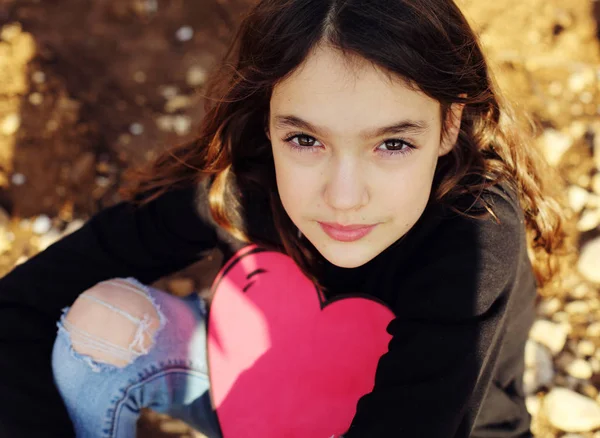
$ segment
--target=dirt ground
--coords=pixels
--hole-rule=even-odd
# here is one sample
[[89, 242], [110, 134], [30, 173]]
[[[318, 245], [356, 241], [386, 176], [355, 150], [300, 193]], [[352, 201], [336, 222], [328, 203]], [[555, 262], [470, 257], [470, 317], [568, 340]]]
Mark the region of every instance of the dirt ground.
[[[93, 213], [120, 200], [117, 191], [124, 168], [152, 158], [161, 149], [192, 138], [202, 117], [202, 93], [207, 74], [218, 61], [251, 0], [100, 0], [85, 2], [78, 0], [0, 0], [0, 207], [0, 276], [53, 242], [64, 233], [76, 228]], [[600, 2], [589, 0], [461, 0], [460, 4], [479, 32], [502, 89], [516, 104], [531, 113], [540, 129], [538, 141], [552, 163], [557, 166], [570, 187], [600, 196], [600, 146], [596, 146], [596, 162], [594, 158], [594, 144], [600, 144], [600, 53], [598, 23]], [[574, 204], [573, 226], [580, 230], [579, 247], [599, 237], [600, 205], [594, 206], [588, 197], [581, 208]], [[183, 424], [149, 414], [140, 421], [140, 437], [174, 437], [197, 436]], [[200, 264], [162, 283], [167, 289], [202, 289], [206, 264]], [[562, 382], [558, 364], [555, 386], [566, 386], [596, 400], [600, 386], [600, 367], [580, 386]], [[562, 436], [556, 424], [536, 418], [536, 436]], [[546, 293], [546, 302], [559, 301], [555, 313], [561, 312], [569, 300], [566, 287]], [[587, 285], [592, 300], [597, 294], [599, 285], [574, 273], [574, 283]], [[579, 342], [578, 330], [571, 330], [568, 342]], [[586, 328], [600, 313], [585, 321]], [[592, 428], [580, 436], [592, 437]], [[600, 338], [590, 341], [600, 347]]]

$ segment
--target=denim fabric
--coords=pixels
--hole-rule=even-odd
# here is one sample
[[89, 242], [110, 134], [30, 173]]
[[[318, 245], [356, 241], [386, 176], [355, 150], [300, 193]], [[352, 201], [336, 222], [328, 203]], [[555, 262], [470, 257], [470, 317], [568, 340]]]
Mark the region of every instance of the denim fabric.
[[[139, 319], [105, 303], [101, 303], [138, 325], [136, 336], [129, 349], [114, 345], [80, 330], [64, 319], [70, 307], [64, 308], [61, 318], [57, 323], [58, 331], [52, 354], [52, 366], [55, 383], [64, 401], [78, 437], [134, 438], [136, 434], [136, 423], [143, 407], [181, 419], [210, 438], [221, 438], [217, 419], [210, 402], [206, 349], [206, 303], [195, 293], [183, 299], [145, 285], [130, 277], [124, 279], [129, 287], [149, 300], [154, 306], [160, 319], [160, 325], [149, 348], [140, 347], [140, 337], [147, 328], [147, 318]], [[122, 366], [96, 361], [90, 356], [78, 353], [76, 342], [83, 342], [89, 347], [127, 359]]]

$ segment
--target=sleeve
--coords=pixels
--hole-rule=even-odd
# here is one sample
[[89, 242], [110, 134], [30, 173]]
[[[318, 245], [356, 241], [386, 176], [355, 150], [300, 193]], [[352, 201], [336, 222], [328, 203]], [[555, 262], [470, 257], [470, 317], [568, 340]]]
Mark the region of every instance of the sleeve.
[[55, 243], [23, 264], [18, 266], [0, 280], [0, 394], [4, 395], [0, 402], [0, 436], [15, 438], [40, 436], [66, 438], [74, 434], [61, 399], [53, 383], [50, 361], [51, 352], [56, 334], [56, 324], [62, 308], [71, 304], [80, 293], [102, 280], [122, 276], [133, 276], [143, 282], [150, 283], [163, 276], [181, 269], [202, 257], [203, 253], [215, 247], [217, 242], [215, 229], [209, 221], [202, 218], [197, 207], [196, 187], [172, 190], [140, 208], [128, 202], [122, 202], [97, 213], [80, 229]]
[[414, 258], [414, 264], [394, 280], [397, 293], [396, 317], [387, 328], [392, 337], [387, 352], [379, 360], [373, 391], [359, 400], [355, 417], [344, 438], [410, 437], [443, 438], [468, 438], [478, 411], [492, 377], [507, 326], [507, 314], [523, 244], [519, 218], [514, 209], [503, 201], [501, 225], [492, 219], [478, 222], [464, 218], [454, 220], [443, 233], [438, 233], [418, 250], [423, 256]]

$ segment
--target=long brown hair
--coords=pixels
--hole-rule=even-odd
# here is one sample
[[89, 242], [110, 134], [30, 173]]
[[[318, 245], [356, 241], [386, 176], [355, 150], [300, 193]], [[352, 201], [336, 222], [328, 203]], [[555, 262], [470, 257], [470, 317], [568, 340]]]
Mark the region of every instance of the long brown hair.
[[453, 0], [262, 0], [248, 12], [220, 66], [212, 75], [206, 87], [205, 114], [197, 139], [168, 150], [144, 168], [133, 170], [128, 177], [131, 185], [121, 191], [128, 198], [151, 192], [141, 202], [148, 202], [173, 187], [199, 182], [205, 178], [210, 181], [209, 204], [214, 221], [238, 239], [274, 246], [277, 242], [261, 242], [259, 237], [249, 235], [243, 224], [238, 187], [252, 187], [270, 199], [274, 225], [280, 238], [279, 247], [294, 258], [301, 268], [314, 279], [314, 247], [301, 240], [283, 208], [277, 192], [271, 146], [265, 132], [268, 121], [270, 96], [275, 85], [293, 73], [316, 45], [325, 44], [349, 55], [359, 55], [441, 103], [442, 120], [446, 120], [452, 103], [465, 104], [458, 141], [452, 152], [439, 159], [433, 195], [436, 200], [452, 207], [458, 197], [471, 194], [476, 200], [486, 188], [504, 180], [518, 192], [525, 216], [531, 256], [540, 286], [544, 285], [557, 270], [552, 258], [564, 245], [563, 219], [559, 206], [549, 192], [548, 176], [551, 172], [535, 147], [529, 125], [521, 123], [514, 110], [499, 93], [476, 36]]

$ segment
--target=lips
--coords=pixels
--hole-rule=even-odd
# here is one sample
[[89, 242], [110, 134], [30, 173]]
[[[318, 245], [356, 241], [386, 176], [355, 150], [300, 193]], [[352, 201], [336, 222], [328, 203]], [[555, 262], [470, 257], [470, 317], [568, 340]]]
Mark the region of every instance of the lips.
[[333, 223], [318, 222], [326, 234], [333, 239], [338, 241], [347, 242], [356, 241], [366, 236], [378, 224], [370, 225], [348, 225], [346, 226]]

